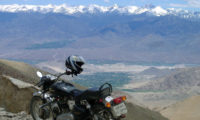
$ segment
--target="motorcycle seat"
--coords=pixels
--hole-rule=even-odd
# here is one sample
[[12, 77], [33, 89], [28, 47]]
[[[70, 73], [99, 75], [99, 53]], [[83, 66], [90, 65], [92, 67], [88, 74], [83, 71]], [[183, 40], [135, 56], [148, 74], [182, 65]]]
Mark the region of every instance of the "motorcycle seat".
[[73, 94], [74, 97], [76, 97], [80, 95], [85, 91], [83, 90], [75, 89], [70, 93]]
[[83, 91], [79, 90], [80, 91], [74, 91], [75, 94], [74, 94], [76, 98], [76, 99], [80, 100], [84, 100], [84, 99], [88, 100], [95, 99], [99, 98], [100, 94], [99, 95], [100, 91], [99, 93], [99, 88], [90, 88], [88, 89]]

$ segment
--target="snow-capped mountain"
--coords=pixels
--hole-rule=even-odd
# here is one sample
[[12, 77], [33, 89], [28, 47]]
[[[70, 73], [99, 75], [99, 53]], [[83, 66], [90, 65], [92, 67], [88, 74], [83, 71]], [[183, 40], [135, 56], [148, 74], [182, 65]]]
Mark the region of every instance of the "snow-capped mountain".
[[46, 5], [22, 5], [14, 4], [12, 5], [0, 5], [0, 11], [3, 12], [32, 12], [51, 13], [60, 13], [69, 15], [73, 15], [79, 13], [89, 13], [93, 14], [98, 13], [112, 13], [116, 12], [122, 14], [127, 14], [131, 15], [140, 14], [146, 13], [150, 15], [160, 16], [169, 15], [173, 15], [180, 16], [185, 18], [189, 18], [194, 17], [199, 18], [200, 16], [200, 12], [192, 12], [187, 10], [177, 9], [171, 8], [165, 9], [159, 6], [144, 6], [146, 7], [129, 6], [121, 7], [115, 4], [116, 5], [110, 6], [101, 6], [93, 4], [94, 5], [85, 6], [81, 5], [77, 6], [70, 6], [65, 4], [57, 5], [50, 5], [52, 4]]
[[48, 60], [56, 58], [62, 59], [63, 55], [80, 54], [91, 59], [139, 61], [145, 61], [150, 62], [154, 61], [182, 63], [200, 63], [200, 53], [199, 55], [200, 47], [200, 38], [199, 40], [200, 32], [200, 12], [193, 12], [185, 10], [169, 8], [171, 9], [165, 9], [159, 6], [143, 6], [145, 7], [130, 6], [122, 7], [115, 5], [108, 7], [96, 5], [82, 6], [69, 6], [64, 4], [62, 5], [0, 5], [0, 57], [10, 59], [31, 59]]

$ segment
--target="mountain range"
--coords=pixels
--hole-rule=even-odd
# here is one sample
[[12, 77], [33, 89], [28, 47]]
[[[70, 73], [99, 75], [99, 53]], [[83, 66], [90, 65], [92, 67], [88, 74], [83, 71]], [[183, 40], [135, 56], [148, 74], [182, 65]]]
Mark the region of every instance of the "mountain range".
[[116, 5], [109, 7], [95, 5], [85, 6], [51, 5], [42, 6], [32, 5], [0, 5], [0, 57], [9, 59], [34, 61], [61, 60], [72, 54], [78, 54], [83, 56], [87, 59], [105, 60], [128, 61], [161, 62], [164, 63], [200, 63], [199, 47], [200, 41], [199, 37], [200, 29], [199, 12], [193, 12], [185, 10], [173, 9], [165, 9], [158, 6], [153, 6], [139, 7], [135, 6], [121, 7]]
[[12, 5], [0, 5], [0, 11], [5, 12], [13, 12], [11, 13], [20, 12], [32, 12], [51, 13], [61, 13], [69, 15], [76, 15], [80, 13], [82, 14], [85, 13], [89, 13], [93, 14], [100, 13], [112, 13], [127, 14], [131, 15], [136, 14], [140, 14], [147, 13], [150, 15], [161, 16], [168, 15], [172, 15], [181, 16], [184, 18], [190, 18], [195, 17], [193, 18], [198, 18], [200, 17], [200, 13], [199, 11], [195, 12], [190, 11], [181, 9], [177, 9], [171, 8], [165, 9], [159, 6], [155, 6], [150, 4], [143, 7], [133, 6], [119, 6], [116, 4], [115, 4], [112, 6], [102, 6], [94, 4], [92, 4], [88, 6], [81, 5], [77, 6], [70, 6], [66, 4], [56, 5], [49, 4], [47, 5], [21, 5], [16, 4]]

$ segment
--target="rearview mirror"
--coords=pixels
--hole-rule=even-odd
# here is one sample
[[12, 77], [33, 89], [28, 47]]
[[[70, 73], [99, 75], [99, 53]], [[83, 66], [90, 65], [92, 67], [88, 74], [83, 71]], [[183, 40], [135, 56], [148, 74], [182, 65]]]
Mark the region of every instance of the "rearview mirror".
[[35, 72], [37, 73], [37, 76], [41, 78], [43, 76], [41, 72], [39, 71]]

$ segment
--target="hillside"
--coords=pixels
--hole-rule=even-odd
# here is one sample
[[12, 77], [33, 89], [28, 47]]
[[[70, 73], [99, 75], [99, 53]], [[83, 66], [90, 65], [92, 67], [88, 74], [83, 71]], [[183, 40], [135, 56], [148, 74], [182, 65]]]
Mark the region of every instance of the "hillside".
[[[176, 63], [199, 63], [200, 59], [199, 50], [199, 44], [200, 24], [199, 19], [191, 18], [185, 18], [178, 15], [168, 14], [160, 16], [152, 15], [147, 12], [138, 14], [134, 14], [115, 12], [105, 12], [107, 13], [100, 12], [90, 13], [86, 12], [73, 14], [67, 14], [51, 12], [43, 13], [42, 12], [24, 11], [27, 7], [21, 6], [22, 12], [7, 12], [1, 11], [0, 14], [1, 19], [0, 22], [0, 50], [1, 58], [12, 59], [35, 61], [60, 60], [64, 59], [64, 57], [73, 54], [80, 54], [90, 59], [103, 60], [136, 61], [153, 62]], [[94, 11], [96, 10], [94, 6]]]
[[200, 118], [200, 113], [199, 115], [200, 107], [200, 96], [194, 96], [192, 97], [191, 97], [187, 99], [180, 102], [178, 102], [169, 106], [165, 108], [160, 111], [162, 115], [163, 115], [171, 120], [199, 120]]
[[[176, 104], [177, 102], [182, 101], [189, 98], [193, 96], [199, 96], [200, 94], [200, 67], [187, 67], [183, 68], [179, 68], [175, 70], [169, 72], [169, 74], [159, 77], [154, 80], [149, 81], [144, 84], [137, 85], [133, 85], [136, 84], [133, 82], [129, 84], [130, 88], [129, 91], [133, 91], [134, 92], [129, 92], [129, 94], [142, 104], [153, 110], [160, 111], [160, 109], [167, 108], [172, 104]], [[155, 71], [155, 69], [152, 70]], [[168, 117], [170, 116], [165, 116]]]
[[136, 98], [136, 100], [147, 106], [152, 109], [156, 110], [169, 105], [193, 96], [200, 95], [200, 81], [199, 83], [200, 77], [200, 67], [187, 67], [185, 68], [180, 68], [176, 70], [171, 71], [170, 73], [164, 76], [159, 77], [154, 80], [149, 81], [144, 84], [136, 85], [134, 85], [134, 82], [129, 84], [130, 88], [129, 90], [132, 91], [136, 91], [134, 92], [130, 92], [131, 95]]
[[190, 89], [195, 87], [199, 87], [200, 85], [200, 67], [196, 67], [192, 68], [183, 68], [178, 71], [175, 71], [175, 72], [163, 77], [153, 81], [137, 89], [154, 90], [174, 90], [183, 88], [186, 89]]
[[[33, 78], [26, 80], [26, 79], [31, 73], [32, 69], [33, 70], [33, 75], [35, 71], [36, 70], [38, 69], [34, 68], [27, 64], [19, 62], [4, 60], [0, 60], [0, 66], [1, 70], [0, 79], [1, 84], [0, 85], [0, 90], [3, 92], [0, 92], [0, 101], [1, 99], [0, 106], [2, 107], [6, 107], [6, 110], [14, 112], [19, 112], [22, 110], [28, 111], [28, 102], [31, 97], [32, 93], [35, 90], [31, 90], [32, 85], [28, 85], [31, 83], [35, 83], [33, 81], [29, 81], [32, 79], [35, 80], [34, 75], [33, 76]], [[130, 103], [127, 103], [128, 111], [129, 111], [127, 115], [127, 120], [147, 120], [151, 119], [156, 120], [168, 120], [162, 116], [157, 112], [155, 112], [146, 108]], [[24, 86], [25, 84], [26, 86], [21, 88], [19, 83], [20, 83]], [[23, 93], [24, 97], [20, 97], [20, 93], [21, 94]], [[3, 94], [6, 93], [2, 91], [6, 91], [10, 94]], [[21, 103], [22, 104], [23, 104], [23, 107], [19, 107]], [[22, 103], [17, 101], [27, 101]], [[20, 73], [23, 72], [27, 73], [28, 74]], [[1, 117], [1, 112], [0, 114], [0, 119]], [[14, 74], [14, 76], [11, 75]], [[11, 76], [13, 77], [8, 77]], [[16, 78], [18, 79], [13, 79]], [[21, 80], [16, 80], [19, 79]], [[17, 93], [18, 95], [15, 94]], [[13, 106], [13, 110], [12, 108]]]
[[36, 74], [36, 71], [40, 69], [38, 69], [33, 67], [32, 66], [22, 62], [11, 61], [9, 60], [0, 59], [0, 75], [6, 75], [11, 76], [18, 79], [22, 80], [29, 83], [36, 83], [40, 80], [39, 79]]
[[[10, 60], [0, 59], [0, 75], [5, 75], [10, 76], [17, 79], [33, 84], [35, 84], [39, 82], [39, 78], [36, 74], [36, 73], [38, 70], [42, 72], [44, 74], [49, 74], [49, 73], [38, 68], [32, 66], [28, 64], [21, 62], [12, 61]], [[81, 89], [85, 89], [86, 88], [79, 85], [72, 83], [73, 84], [77, 87]], [[62, 72], [64, 72], [63, 70]]]
[[160, 115], [160, 113], [153, 111], [147, 108], [142, 107], [135, 104], [129, 103], [125, 104], [127, 105], [128, 112], [127, 117], [125, 120], [168, 120], [168, 119], [163, 117], [163, 116]]

